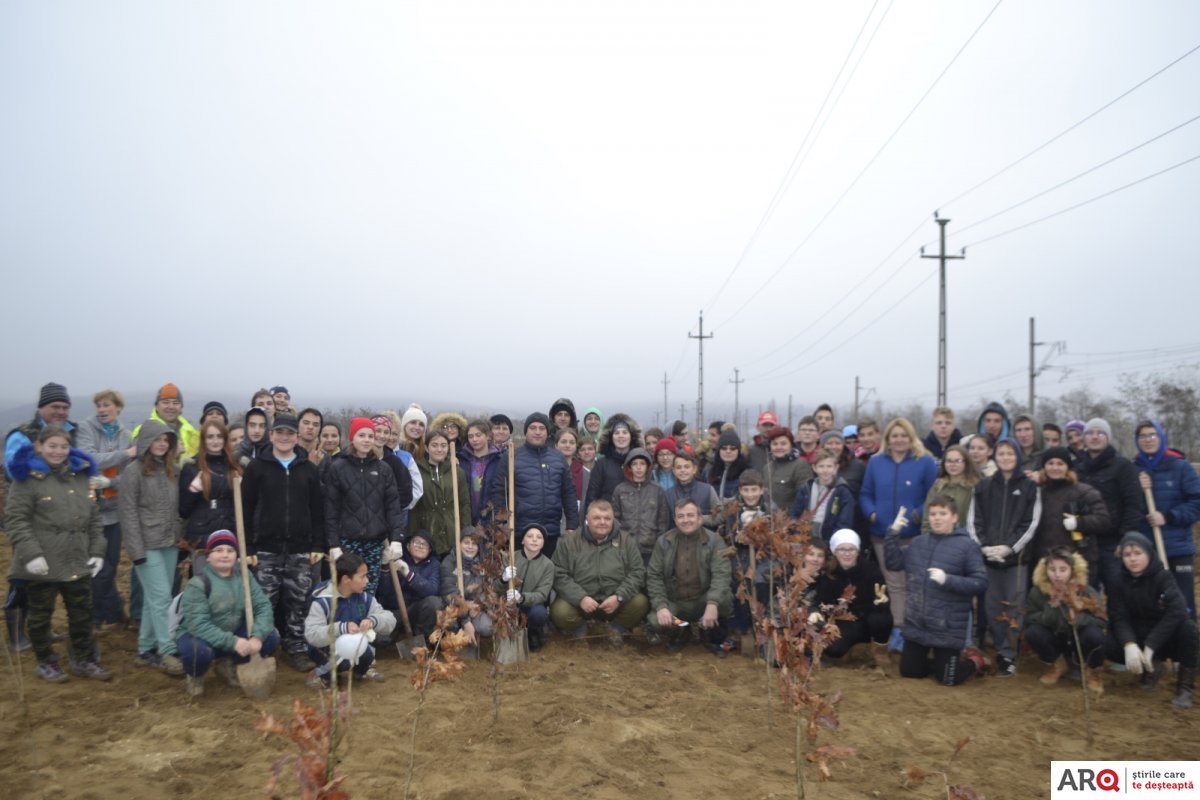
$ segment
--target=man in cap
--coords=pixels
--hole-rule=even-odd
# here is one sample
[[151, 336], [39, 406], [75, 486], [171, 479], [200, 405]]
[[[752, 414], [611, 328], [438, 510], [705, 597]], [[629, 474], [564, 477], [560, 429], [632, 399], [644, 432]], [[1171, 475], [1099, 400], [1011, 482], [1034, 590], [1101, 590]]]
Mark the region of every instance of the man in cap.
[[765, 436], [768, 431], [778, 426], [778, 415], [773, 411], [768, 410], [762, 412], [758, 417], [756, 424], [757, 433], [753, 438], [749, 451], [749, 458], [752, 468], [763, 471], [769, 458], [769, 443]]
[[[179, 459], [181, 463], [187, 459], [194, 458], [199, 450], [200, 438], [198, 430], [182, 415], [183, 407], [182, 393], [174, 383], [165, 383], [156, 394], [155, 406], [150, 418], [163, 423], [176, 433], [180, 449]], [[132, 438], [135, 443], [141, 427], [140, 423], [132, 432]]]

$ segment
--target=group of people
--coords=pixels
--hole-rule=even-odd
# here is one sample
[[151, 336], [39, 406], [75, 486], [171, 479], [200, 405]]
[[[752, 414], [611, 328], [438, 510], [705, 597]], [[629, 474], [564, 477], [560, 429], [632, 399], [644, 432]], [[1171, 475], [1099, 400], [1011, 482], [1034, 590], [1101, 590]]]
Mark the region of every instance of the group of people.
[[[791, 430], [767, 410], [746, 441], [733, 424], [716, 421], [698, 438], [679, 420], [666, 431], [590, 407], [581, 420], [567, 397], [525, 417], [518, 446], [509, 416], [469, 419], [454, 411], [430, 418], [420, 406], [350, 420], [346, 430], [313, 407], [297, 411], [285, 386], [259, 390], [237, 420], [217, 401], [206, 403], [195, 426], [184, 417], [182, 391], [170, 382], [159, 390], [151, 417], [130, 430], [121, 419], [123, 397], [112, 389], [94, 395], [95, 415], [75, 425], [66, 388], [53, 382], [41, 388], [36, 415], [5, 438], [5, 470], [10, 482], [4, 525], [14, 553], [5, 608], [10, 644], [34, 649], [39, 676], [54, 682], [68, 677], [54, 650], [49, 620], [58, 594], [68, 609], [70, 673], [107, 679], [92, 638], [95, 630], [130, 619], [138, 625], [138, 664], [185, 677], [196, 694], [211, 664], [233, 682], [232, 663], [280, 648], [288, 663], [320, 686], [344, 668], [375, 678], [374, 647], [395, 633], [395, 612], [404, 607], [417, 630], [431, 633], [439, 610], [461, 593], [474, 602], [458, 623], [472, 640], [493, 632], [484, 596], [489, 586], [521, 610], [535, 651], [550, 627], [580, 638], [597, 624], [617, 646], [639, 625], [649, 640], [677, 650], [694, 637], [719, 657], [739, 648], [752, 628], [752, 611], [736, 590], [744, 582], [772, 613], [769, 586], [787, 579], [768, 559], [752, 563], [738, 533], [758, 517], [782, 513], [812, 526], [805, 562], [815, 607], [836, 602], [852, 584], [854, 620], [838, 620], [840, 636], [824, 653], [835, 660], [863, 642], [881, 667], [898, 651], [900, 675], [958, 684], [992, 666], [981, 652], [990, 636], [998, 676], [1013, 675], [1022, 638], [1045, 664], [1044, 684], [1078, 668], [1097, 692], [1105, 656], [1153, 687], [1170, 659], [1177, 671], [1175, 706], [1190, 707], [1197, 660], [1191, 525], [1200, 519], [1200, 478], [1153, 421], [1137, 425], [1135, 458], [1119, 455], [1105, 419], [1043, 424], [990, 403], [964, 437], [950, 408], [937, 408], [924, 438], [906, 418], [836, 427], [832, 407], [823, 404]], [[513, 507], [520, 550], [499, 576], [482, 574], [483, 530]], [[237, 562], [239, 501], [253, 586], [254, 629], [246, 631]], [[127, 611], [115, 580], [122, 547], [134, 566]]]

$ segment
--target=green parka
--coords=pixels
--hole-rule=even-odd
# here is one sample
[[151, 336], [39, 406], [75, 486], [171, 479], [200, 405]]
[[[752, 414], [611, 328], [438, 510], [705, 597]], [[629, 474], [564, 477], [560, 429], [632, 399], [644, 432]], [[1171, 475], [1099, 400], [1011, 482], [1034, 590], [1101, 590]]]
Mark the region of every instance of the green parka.
[[[411, 512], [408, 527], [411, 532], [424, 531], [429, 535], [434, 553], [440, 558], [454, 549], [454, 504], [453, 483], [448, 459], [439, 464], [432, 464], [426, 457], [419, 460], [418, 465], [423, 483], [423, 493]], [[457, 472], [460, 529], [464, 530], [471, 525], [471, 506], [466, 475], [459, 466]]]
[[636, 542], [620, 530], [619, 523], [614, 520], [612, 533], [603, 541], [597, 541], [590, 531], [585, 520], [579, 531], [562, 536], [553, 556], [555, 571], [554, 589], [557, 595], [576, 607], [588, 596], [600, 602], [614, 594], [626, 601], [641, 592], [645, 579], [645, 567]]
[[[700, 583], [707, 587], [705, 601], [715, 603], [721, 616], [728, 616], [732, 611], [731, 574], [731, 560], [721, 553], [725, 545], [717, 534], [710, 530], [704, 528], [692, 535], [704, 537], [697, 552]], [[652, 612], [669, 607], [668, 598], [681, 599], [676, 596], [675, 564], [679, 537], [687, 535], [673, 528], [656, 541], [647, 572], [647, 590], [650, 600]]]

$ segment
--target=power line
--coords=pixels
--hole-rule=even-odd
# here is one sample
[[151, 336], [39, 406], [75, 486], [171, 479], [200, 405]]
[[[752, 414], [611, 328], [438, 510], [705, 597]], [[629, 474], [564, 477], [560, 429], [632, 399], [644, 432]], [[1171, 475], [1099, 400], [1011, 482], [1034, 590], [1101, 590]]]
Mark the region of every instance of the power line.
[[[801, 155], [818, 121], [837, 85], [879, 1], [875, 0], [856, 36], [824, 98], [781, 180], [751, 236], [730, 272], [705, 307], [710, 309], [738, 270], [778, 205], [779, 201], [786, 192], [803, 162]], [[830, 116], [835, 108], [830, 107]]]
[[880, 147], [832, 205], [797, 246], [744, 303], [720, 324], [725, 325], [739, 314], [770, 284], [822, 226], [895, 138], [932, 92], [996, 11], [1004, 0], [999, 0], [992, 8], [918, 100]]
[[977, 190], [1026, 160], [1134, 92], [1188, 57], [1200, 50], [1200, 44], [1191, 49], [1086, 116], [1019, 158], [982, 181], [978, 183], [946, 202], [942, 203], [940, 207], [944, 208], [971, 194]]
[[1092, 167], [1004, 209], [963, 227], [957, 230], [956, 234], [959, 235], [968, 230], [1005, 214], [1079, 179], [1132, 153], [1158, 140], [1195, 122], [1200, 119], [1200, 114], [1184, 122]]
[[1196, 155], [1184, 160], [1164, 169], [1076, 204], [1007, 230], [970, 243], [965, 247], [971, 247], [1003, 237], [1077, 209], [1147, 181], [1165, 174], [1199, 159], [1200, 155]]

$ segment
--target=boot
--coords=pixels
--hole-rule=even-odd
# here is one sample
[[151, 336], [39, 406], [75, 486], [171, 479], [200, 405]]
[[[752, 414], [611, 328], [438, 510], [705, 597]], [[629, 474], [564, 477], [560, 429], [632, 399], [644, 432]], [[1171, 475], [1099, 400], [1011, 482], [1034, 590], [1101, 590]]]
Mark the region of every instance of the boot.
[[1164, 666], [1160, 663], [1156, 662], [1152, 670], [1145, 670], [1141, 676], [1139, 683], [1140, 688], [1146, 691], [1151, 691], [1155, 689], [1164, 671]]
[[886, 643], [881, 643], [871, 642], [871, 655], [876, 667], [882, 669], [886, 669], [891, 666], [890, 656], [888, 651], [888, 647]]
[[1064, 658], [1060, 657], [1054, 662], [1046, 665], [1045, 671], [1039, 680], [1042, 685], [1047, 686], [1054, 686], [1067, 671], [1067, 664]]
[[27, 611], [22, 608], [5, 608], [5, 614], [9, 648], [19, 652], [31, 649], [31, 644], [26, 634], [26, 625]]
[[1196, 669], [1179, 666], [1177, 673], [1177, 681], [1176, 694], [1172, 704], [1176, 710], [1186, 710], [1192, 708], [1193, 704], [1194, 688]]
[[1086, 673], [1086, 687], [1096, 698], [1104, 694], [1104, 686], [1102, 678], [1102, 667], [1088, 667]]

